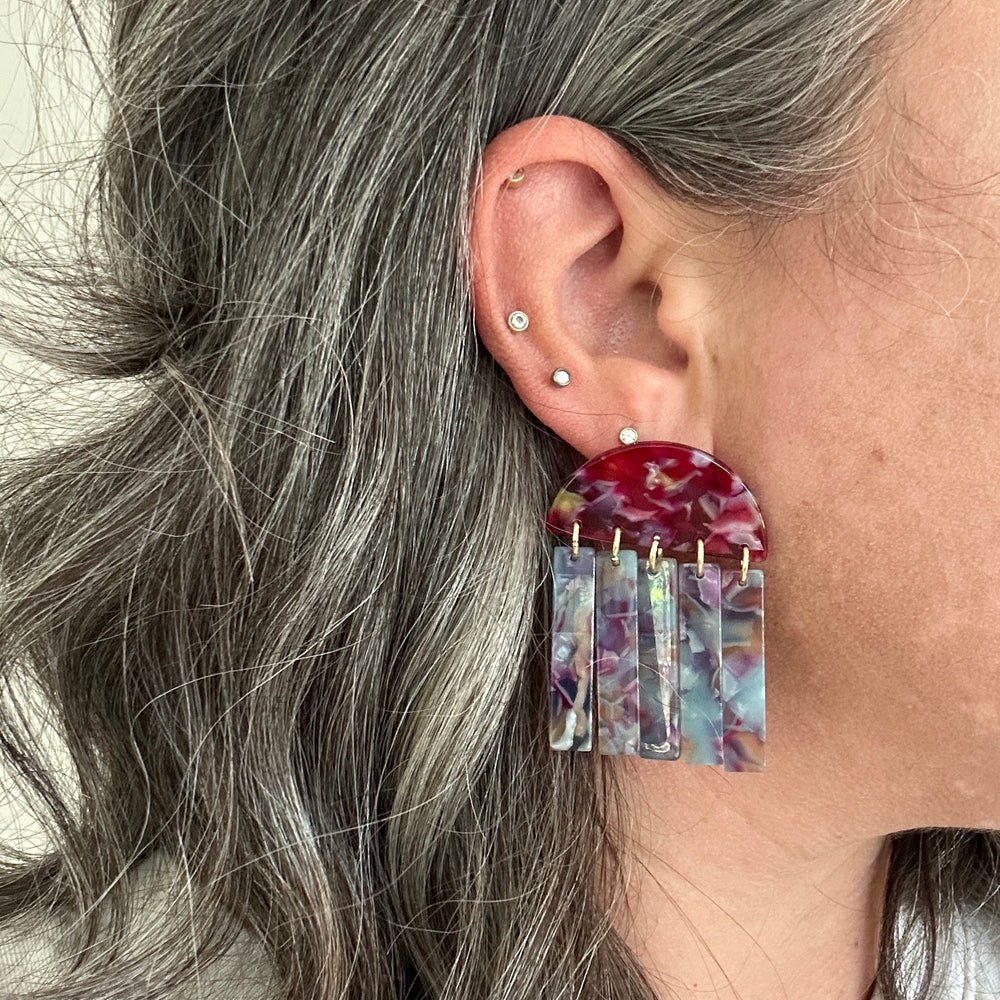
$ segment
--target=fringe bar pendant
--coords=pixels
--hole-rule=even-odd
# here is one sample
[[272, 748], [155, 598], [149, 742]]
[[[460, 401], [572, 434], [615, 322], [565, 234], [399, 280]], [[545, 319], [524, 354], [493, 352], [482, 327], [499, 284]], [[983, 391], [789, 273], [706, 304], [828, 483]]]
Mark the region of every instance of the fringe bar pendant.
[[618, 553], [618, 566], [611, 552], [600, 552], [597, 557], [597, 613], [595, 667], [597, 672], [598, 746], [602, 754], [637, 755], [639, 748], [637, 579], [637, 554], [633, 551], [623, 550]]
[[722, 635], [723, 653], [722, 694], [725, 730], [724, 741], [725, 770], [741, 772], [759, 772], [764, 770], [766, 733], [764, 644], [763, 571], [756, 569], [747, 571], [746, 582], [741, 584], [741, 571], [725, 570], [722, 577]]
[[550, 745], [552, 749], [588, 751], [592, 749], [592, 667], [595, 615], [595, 552], [593, 548], [581, 547], [574, 561], [570, 547], [560, 546], [553, 550], [553, 572], [554, 580], [552, 645], [550, 673]]
[[721, 670], [722, 648], [720, 570], [716, 564], [703, 565], [703, 575], [699, 578], [697, 564], [684, 563], [679, 568], [679, 611], [681, 703], [681, 761], [695, 765], [710, 765], [723, 764], [723, 711], [721, 691]]
[[677, 613], [677, 564], [675, 559], [659, 558], [655, 573], [648, 572], [649, 561], [643, 557], [638, 564], [638, 608], [640, 756], [647, 759], [676, 760], [680, 754], [680, 688]]
[[[573, 544], [557, 550], [551, 684], [550, 742], [555, 749], [591, 749], [595, 715], [600, 752], [704, 765], [724, 765], [735, 772], [764, 769], [763, 575], [749, 566], [767, 559], [767, 535], [759, 506], [741, 477], [712, 455], [677, 441], [637, 442], [630, 427], [630, 444], [600, 453], [575, 470], [553, 500], [545, 520], [548, 532]], [[584, 538], [593, 549], [579, 548]]]

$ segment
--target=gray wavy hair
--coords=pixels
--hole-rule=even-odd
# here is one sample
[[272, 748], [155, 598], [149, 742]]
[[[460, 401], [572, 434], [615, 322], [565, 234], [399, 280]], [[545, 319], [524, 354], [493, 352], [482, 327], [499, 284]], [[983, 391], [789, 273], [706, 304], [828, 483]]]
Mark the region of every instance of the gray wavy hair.
[[[610, 133], [678, 197], [766, 223], [818, 205], [865, 151], [867, 113], [902, 0], [399, 0], [211, 2], [111, 1], [98, 8], [109, 116], [71, 251], [6, 262], [33, 304], [6, 316], [7, 339], [71, 375], [131, 387], [130, 402], [62, 442], [9, 463], [0, 473], [2, 532], [0, 658], [7, 682], [0, 747], [33, 796], [53, 845], [44, 858], [10, 853], [0, 879], [0, 916], [42, 911], [60, 917], [62, 965], [26, 995], [64, 1000], [166, 998], [186, 984], [226, 995], [225, 956], [239, 931], [260, 943], [276, 997], [434, 1000], [634, 1000], [655, 995], [608, 916], [621, 903], [629, 854], [626, 803], [598, 755], [550, 754], [545, 735], [548, 546], [543, 512], [577, 456], [529, 415], [476, 337], [467, 277], [469, 198], [485, 143], [513, 122], [549, 113], [578, 117]], [[879, 978], [891, 1000], [926, 996], [938, 932], [946, 931], [958, 904], [982, 905], [996, 886], [998, 838], [974, 831], [916, 831], [894, 838]], [[71, 789], [55, 769], [15, 690], [25, 670], [40, 687], [71, 760]], [[135, 933], [136, 871], [151, 856], [176, 862], [156, 917]], [[900, 918], [907, 938], [926, 938], [923, 984], [902, 982]]]

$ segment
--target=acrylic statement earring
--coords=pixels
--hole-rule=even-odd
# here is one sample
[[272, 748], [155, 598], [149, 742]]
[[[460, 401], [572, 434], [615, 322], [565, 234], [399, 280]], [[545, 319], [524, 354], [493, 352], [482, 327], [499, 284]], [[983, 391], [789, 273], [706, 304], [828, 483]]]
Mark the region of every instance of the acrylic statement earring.
[[[550, 683], [550, 745], [557, 750], [591, 750], [595, 709], [599, 752], [697, 764], [724, 765], [727, 771], [763, 771], [765, 730], [763, 571], [749, 566], [766, 558], [766, 532], [758, 505], [741, 479], [715, 458], [689, 446], [667, 442], [646, 442], [608, 450], [584, 464], [555, 499], [545, 521], [549, 532], [572, 541], [554, 548], [553, 632]], [[609, 550], [580, 545], [581, 539], [611, 545]], [[729, 569], [715, 563], [716, 558], [733, 564]]]

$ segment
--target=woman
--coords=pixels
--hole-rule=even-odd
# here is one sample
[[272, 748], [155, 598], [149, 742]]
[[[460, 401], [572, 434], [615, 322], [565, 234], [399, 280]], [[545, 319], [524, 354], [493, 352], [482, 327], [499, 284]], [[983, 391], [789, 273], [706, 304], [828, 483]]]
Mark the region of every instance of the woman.
[[[74, 767], [68, 789], [11, 694], [5, 707], [4, 748], [51, 836], [45, 857], [11, 858], [3, 883], [12, 997], [538, 998], [921, 998], [960, 988], [962, 967], [995, 951], [1000, 817], [996, 632], [1000, 534], [996, 296], [998, 24], [986, 1], [802, 0], [439, 1], [179, 5], [144, 0], [110, 6], [107, 130], [97, 165], [99, 242], [82, 242], [73, 263], [21, 271], [26, 288], [66, 291], [39, 322], [8, 320], [8, 338], [72, 372], [130, 387], [127, 401], [65, 442], [3, 471], [3, 659], [9, 675], [37, 677]], [[768, 751], [764, 774], [550, 749], [545, 735], [552, 548], [544, 512], [575, 466], [617, 445], [624, 428], [713, 453], [751, 482], [768, 524]], [[52, 944], [23, 961], [26, 925]]]

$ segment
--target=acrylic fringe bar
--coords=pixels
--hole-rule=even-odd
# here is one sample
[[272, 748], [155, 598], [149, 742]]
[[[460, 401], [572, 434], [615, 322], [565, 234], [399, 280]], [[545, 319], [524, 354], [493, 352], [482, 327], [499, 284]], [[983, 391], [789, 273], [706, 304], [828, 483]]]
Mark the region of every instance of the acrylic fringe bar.
[[680, 671], [677, 635], [677, 560], [662, 558], [657, 561], [655, 573], [649, 573], [647, 559], [640, 559], [638, 563], [638, 598], [639, 674], [640, 756], [648, 759], [677, 760], [680, 754]]
[[763, 618], [763, 571], [750, 569], [743, 584], [740, 572], [705, 563], [699, 577], [697, 565], [660, 557], [652, 574], [646, 560], [627, 550], [619, 551], [617, 567], [610, 553], [580, 546], [575, 561], [568, 546], [557, 546], [553, 556], [553, 619], [550, 679], [550, 746], [558, 750], [592, 750], [595, 710], [599, 752], [722, 766], [728, 771], [762, 771], [766, 736]]
[[590, 548], [580, 548], [577, 559], [573, 561], [569, 547], [557, 547], [554, 552], [553, 567], [554, 584], [552, 646], [550, 677], [550, 747], [559, 750], [590, 750], [592, 745], [592, 674], [594, 630], [595, 552]]

